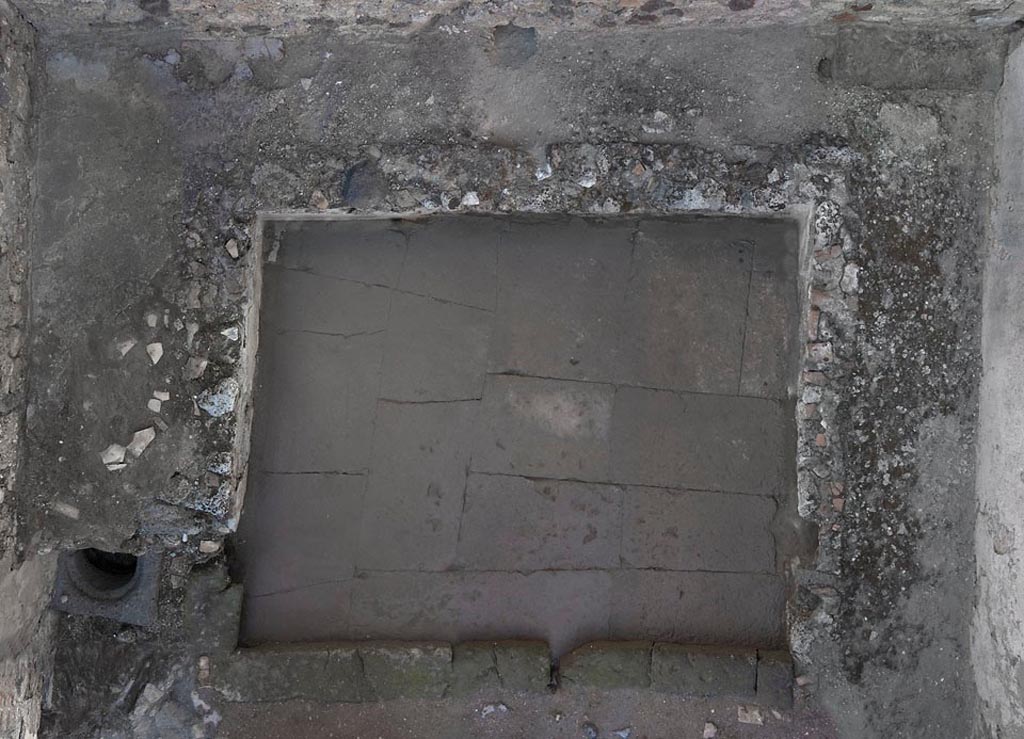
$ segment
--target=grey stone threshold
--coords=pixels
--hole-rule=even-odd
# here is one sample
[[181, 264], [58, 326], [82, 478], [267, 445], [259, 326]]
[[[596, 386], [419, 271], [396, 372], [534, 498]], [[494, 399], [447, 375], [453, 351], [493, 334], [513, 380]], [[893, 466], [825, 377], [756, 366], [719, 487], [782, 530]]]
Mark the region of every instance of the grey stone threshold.
[[439, 698], [463, 696], [485, 690], [544, 692], [572, 686], [600, 689], [643, 689], [698, 698], [725, 697], [776, 708], [791, 707], [795, 671], [789, 652], [739, 647], [706, 646], [653, 641], [598, 641], [585, 644], [558, 660], [553, 659], [547, 642], [531, 640], [485, 641], [454, 643], [439, 641], [364, 641], [276, 645], [237, 648], [242, 587], [208, 588], [198, 581], [188, 602], [189, 626], [193, 643], [205, 652], [198, 657], [198, 682], [217, 690], [228, 702], [278, 702], [298, 699], [320, 702], [369, 702], [404, 698]]
[[557, 690], [561, 685], [603, 689], [636, 688], [699, 698], [726, 697], [778, 708], [790, 708], [792, 701], [793, 668], [789, 653], [644, 641], [609, 641], [588, 643], [557, 662], [552, 660], [548, 645], [543, 641], [419, 642], [366, 641], [324, 644], [286, 645], [241, 649], [200, 659], [200, 682], [221, 692], [226, 700], [238, 702], [272, 702], [294, 700], [325, 702], [362, 702], [409, 698], [439, 698], [464, 696], [484, 690], [541, 692]]

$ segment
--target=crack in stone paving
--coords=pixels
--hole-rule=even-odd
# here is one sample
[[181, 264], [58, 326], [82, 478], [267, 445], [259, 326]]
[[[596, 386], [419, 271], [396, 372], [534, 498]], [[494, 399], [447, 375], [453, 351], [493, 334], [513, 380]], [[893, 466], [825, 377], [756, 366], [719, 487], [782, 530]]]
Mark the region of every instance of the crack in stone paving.
[[354, 581], [356, 577], [352, 577], [337, 579], [331, 579], [313, 582], [294, 587], [271, 591], [247, 594], [246, 598], [256, 599], [297, 592], [327, 585], [342, 584]]
[[432, 405], [455, 404], [481, 401], [483, 397], [475, 397], [437, 400], [407, 400], [382, 397], [378, 402], [396, 405]]
[[308, 475], [312, 476], [321, 475], [329, 476], [333, 475], [338, 476], [343, 476], [364, 477], [368, 474], [368, 470], [349, 471], [335, 470], [290, 470], [286, 471], [274, 470], [259, 470], [260, 474], [269, 475], [278, 475], [282, 476], [291, 475]]
[[[427, 294], [398, 288], [393, 285], [382, 283], [369, 282], [340, 276], [327, 274], [313, 270], [273, 265], [274, 269], [312, 275], [326, 279], [368, 287], [381, 288], [397, 294], [423, 298], [435, 302], [493, 314], [494, 310], [475, 305], [464, 303]], [[401, 277], [395, 282], [400, 283]], [[318, 333], [312, 331], [308, 333]]]
[[[389, 574], [448, 574], [452, 575], [463, 574], [513, 574], [527, 576], [539, 573], [585, 573], [589, 572], [611, 574], [617, 571], [606, 567], [585, 567], [509, 568], [474, 568], [462, 566], [451, 566], [446, 568], [433, 570], [417, 569], [385, 569], [365, 568], [360, 570], [360, 575]], [[779, 574], [774, 570], [741, 570], [686, 568], [675, 568], [648, 566], [630, 566], [622, 571], [631, 572], [649, 572], [695, 574], [746, 575], [765, 575], [775, 577]]]
[[475, 470], [470, 470], [471, 474], [478, 476], [502, 477], [526, 480], [532, 482], [561, 482], [613, 487], [629, 487], [677, 492], [711, 493], [725, 495], [742, 496], [776, 501], [774, 494], [768, 494], [711, 488], [660, 485], [648, 483], [624, 482], [611, 480], [569, 477], [534, 476], [514, 473], [509, 473]]
[[733, 393], [728, 393], [672, 388], [668, 387], [603, 380], [594, 380], [533, 374], [513, 369], [488, 371], [486, 376], [523, 378], [608, 387], [615, 390], [622, 389], [634, 389], [670, 393], [681, 396], [690, 395], [708, 396], [722, 398], [733, 398], [777, 404], [785, 402], [784, 398], [779, 398]]
[[746, 339], [750, 316], [750, 310], [751, 288], [753, 280], [755, 258], [757, 246], [756, 243], [752, 243], [750, 251], [749, 264], [747, 279], [746, 295], [744, 301], [744, 318], [740, 344], [740, 351], [739, 370], [737, 380], [736, 392], [739, 396], [743, 386], [743, 372], [746, 349]]
[[285, 335], [298, 333], [316, 335], [336, 337], [347, 339], [366, 336], [372, 336], [386, 333], [385, 329], [369, 331], [363, 331], [350, 333], [332, 332], [308, 329], [299, 329], [289, 328], [287, 329], [277, 329], [274, 333], [278, 335]]

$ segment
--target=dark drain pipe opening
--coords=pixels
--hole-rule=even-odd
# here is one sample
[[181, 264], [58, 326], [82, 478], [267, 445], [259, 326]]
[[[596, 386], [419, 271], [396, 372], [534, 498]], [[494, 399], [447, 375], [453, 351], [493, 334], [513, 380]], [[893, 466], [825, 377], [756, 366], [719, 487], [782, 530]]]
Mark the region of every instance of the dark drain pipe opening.
[[117, 552], [109, 552], [93, 548], [87, 548], [75, 552], [68, 569], [74, 583], [79, 589], [92, 597], [107, 600], [114, 600], [122, 597], [135, 587], [138, 571], [138, 558], [134, 555]]

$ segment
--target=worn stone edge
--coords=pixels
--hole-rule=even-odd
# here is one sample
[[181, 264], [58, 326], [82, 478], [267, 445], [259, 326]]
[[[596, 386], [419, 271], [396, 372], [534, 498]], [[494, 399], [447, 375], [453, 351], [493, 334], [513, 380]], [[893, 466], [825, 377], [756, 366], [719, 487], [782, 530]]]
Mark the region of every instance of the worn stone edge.
[[[198, 664], [198, 681], [200, 686], [214, 689], [229, 702], [273, 702], [285, 700], [308, 700], [324, 702], [370, 702], [403, 698], [439, 698], [476, 691], [464, 690], [453, 692], [460, 651], [466, 648], [488, 650], [493, 661], [495, 680], [482, 680], [476, 690], [513, 690], [525, 692], [547, 692], [550, 688], [550, 670], [538, 674], [532, 681], [523, 682], [521, 674], [514, 681], [511, 668], [504, 675], [502, 665], [510, 659], [534, 660], [542, 649], [550, 663], [550, 651], [546, 641], [514, 640], [468, 642], [367, 640], [362, 641], [298, 644], [276, 644], [201, 655]], [[288, 673], [291, 685], [266, 687], [267, 676]], [[496, 654], [501, 650], [504, 660]], [[310, 677], [302, 680], [303, 672]]]
[[[787, 708], [792, 705], [793, 663], [788, 651], [711, 645], [702, 645], [655, 641], [600, 641], [582, 645], [564, 657], [558, 667], [560, 682], [586, 687], [601, 688], [649, 689], [663, 693], [704, 697], [730, 696], [771, 707]], [[684, 668], [687, 657], [699, 657], [703, 665], [713, 671], [726, 675], [739, 658], [750, 660], [750, 690], [689, 690], [675, 687], [656, 676], [658, 661], [670, 661], [679, 668]], [[629, 668], [618, 673], [617, 684], [610, 684], [604, 670], [608, 660], [624, 659], [633, 663]], [[594, 675], [594, 665], [603, 661], [604, 665], [599, 666]], [[637, 670], [636, 665], [643, 665], [643, 670]], [[620, 679], [632, 675], [633, 679]], [[763, 679], [770, 675], [772, 680]]]
[[[444, 641], [380, 641], [280, 644], [238, 649], [200, 657], [199, 683], [215, 690], [229, 702], [275, 702], [287, 700], [352, 703], [409, 698], [439, 698], [488, 690], [514, 690], [539, 693], [570, 685], [603, 689], [652, 689], [661, 693], [702, 697], [734, 697], [765, 706], [786, 708], [792, 705], [793, 664], [788, 652], [781, 651], [647, 641], [607, 641], [584, 644], [561, 660], [550, 660], [552, 680], [536, 679], [507, 686], [497, 659], [493, 660], [494, 679], [484, 676], [471, 691], [456, 685], [460, 652], [482, 650], [494, 658], [496, 648], [525, 660], [536, 659], [539, 649], [550, 655], [547, 643], [540, 641], [486, 641], [453, 643]], [[678, 669], [687, 670], [688, 658], [697, 657], [703, 673], [714, 678], [708, 687], [699, 690], [674, 687], [654, 675], [657, 660], [668, 660]], [[750, 690], [738, 689], [734, 686], [737, 661], [750, 661]], [[602, 676], [608, 663], [624, 659], [630, 663], [612, 684]], [[290, 675], [289, 681], [274, 681], [273, 675]], [[686, 676], [699, 680], [697, 667]], [[770, 669], [772, 680], [764, 679]], [[590, 670], [600, 664], [595, 674]]]

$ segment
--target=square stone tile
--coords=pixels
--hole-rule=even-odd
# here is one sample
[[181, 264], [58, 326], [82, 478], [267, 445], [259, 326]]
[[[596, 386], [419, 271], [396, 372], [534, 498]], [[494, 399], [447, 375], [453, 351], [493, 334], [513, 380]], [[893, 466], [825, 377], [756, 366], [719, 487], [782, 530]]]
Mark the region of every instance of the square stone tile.
[[403, 290], [461, 304], [494, 311], [496, 306], [498, 244], [505, 226], [501, 219], [470, 216], [456, 216], [436, 219], [426, 223], [408, 225], [409, 247], [399, 286]]
[[483, 391], [488, 347], [492, 329], [493, 314], [486, 311], [403, 293], [394, 293], [386, 338], [381, 391], [381, 398], [406, 401], [437, 401], [479, 399]]
[[612, 413], [613, 388], [609, 385], [498, 375], [491, 375], [485, 385], [481, 431], [473, 447], [473, 471], [529, 476], [602, 481], [607, 479]]
[[389, 289], [267, 265], [265, 269], [261, 314], [261, 333], [289, 331], [329, 334], [349, 337], [382, 331], [386, 328], [390, 293]]
[[406, 252], [405, 225], [387, 220], [348, 220], [341, 225], [337, 222], [321, 222], [311, 221], [285, 224], [281, 230], [280, 247], [276, 257], [276, 264], [291, 269], [331, 277], [357, 281], [376, 285], [393, 286], [398, 282]]
[[782, 402], [765, 399], [696, 394], [622, 387], [615, 394], [612, 428], [610, 479], [616, 482], [662, 487], [712, 490], [773, 495], [779, 491], [783, 480], [782, 467], [783, 435], [788, 429]]
[[458, 550], [459, 566], [468, 570], [490, 569], [515, 570], [610, 568], [619, 566], [622, 490], [614, 486], [540, 480], [493, 475], [470, 474]]
[[480, 402], [410, 404], [382, 402], [378, 408], [371, 466], [359, 539], [358, 567], [362, 570], [439, 570], [449, 567], [455, 559], [460, 514], [465, 492], [471, 445], [475, 435]]
[[370, 448], [383, 348], [383, 334], [375, 334], [347, 338], [298, 332], [263, 335], [257, 367], [256, 411], [254, 421], [253, 460], [257, 470], [284, 472], [325, 471], [357, 472], [369, 468]]
[[745, 230], [743, 237], [754, 243], [754, 270], [774, 272], [785, 280], [795, 283], [799, 266], [800, 240], [800, 227], [795, 221], [779, 219], [740, 219], [746, 221], [736, 226]]
[[785, 280], [779, 272], [754, 272], [751, 277], [740, 388], [740, 394], [761, 397], [782, 398], [792, 394], [791, 388], [795, 389], [798, 360], [797, 338], [798, 295], [795, 281]]
[[251, 472], [236, 543], [244, 568], [245, 593], [250, 598], [276, 592], [295, 591], [311, 585], [348, 579], [354, 574], [357, 537], [365, 480], [362, 475], [316, 474], [271, 474]]
[[747, 298], [753, 253], [750, 243], [718, 239], [715, 229], [698, 223], [684, 224], [668, 221], [644, 221], [638, 233], [625, 300], [619, 381], [625, 384], [703, 392], [736, 394], [739, 385]]
[[617, 375], [621, 315], [632, 244], [632, 224], [597, 224], [579, 219], [566, 222], [515, 223], [499, 249], [497, 322], [490, 361], [490, 370], [548, 377], [609, 381]]
[[785, 584], [780, 576], [761, 574], [750, 574], [619, 570], [611, 573], [612, 585], [610, 632], [615, 635], [629, 635], [633, 637], [693, 644], [721, 644], [763, 647], [773, 647], [784, 643], [783, 613], [785, 600]]
[[624, 566], [653, 569], [746, 572], [774, 572], [775, 546], [770, 527], [776, 508], [774, 500], [762, 496], [652, 488], [628, 487], [624, 496], [622, 559]]

